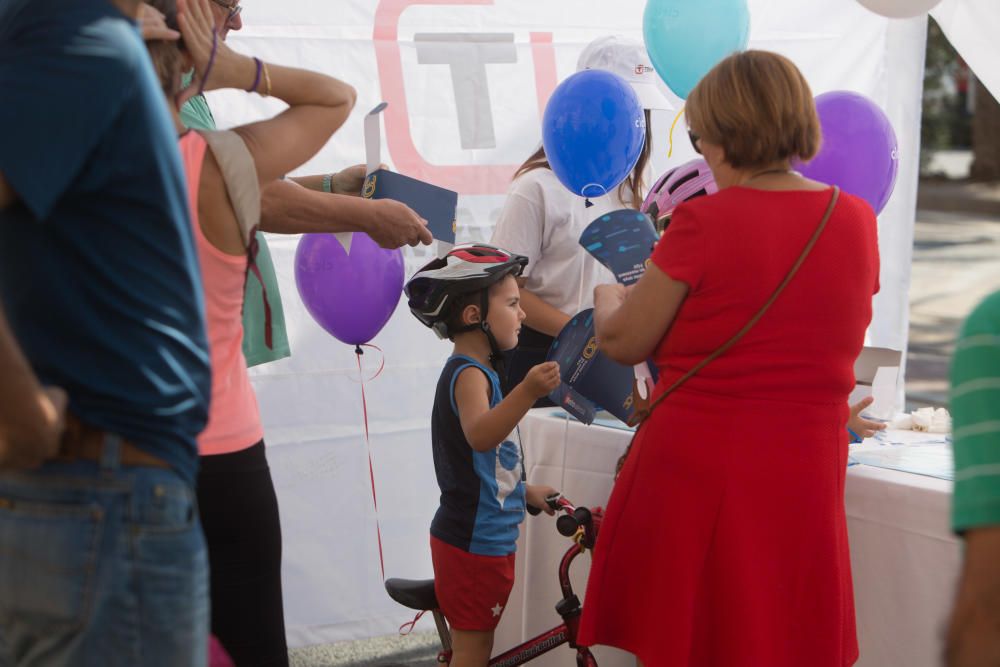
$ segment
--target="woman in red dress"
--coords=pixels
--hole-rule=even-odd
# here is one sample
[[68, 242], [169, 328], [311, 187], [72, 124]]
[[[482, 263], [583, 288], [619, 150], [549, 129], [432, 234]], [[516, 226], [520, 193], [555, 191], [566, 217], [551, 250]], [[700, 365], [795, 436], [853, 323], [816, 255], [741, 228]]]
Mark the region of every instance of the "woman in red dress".
[[[594, 555], [581, 630], [581, 643], [613, 645], [633, 653], [648, 667], [688, 665], [703, 667], [843, 667], [858, 659], [849, 555], [843, 499], [847, 452], [848, 395], [854, 386], [853, 364], [862, 347], [879, 273], [875, 214], [865, 201], [842, 192], [826, 227], [798, 273], [759, 322], [732, 348], [708, 365], [656, 408], [642, 427], [614, 489]], [[738, 332], [762, 306], [796, 261], [830, 204], [833, 190], [791, 171], [791, 160], [812, 158], [820, 145], [819, 125], [808, 84], [790, 60], [768, 52], [750, 51], [730, 56], [710, 72], [691, 93], [686, 108], [693, 143], [711, 167], [721, 192], [678, 206], [643, 278], [629, 292], [620, 286], [599, 286], [595, 293], [596, 328], [602, 350], [617, 361], [632, 365], [653, 355], [661, 373], [654, 397]]]

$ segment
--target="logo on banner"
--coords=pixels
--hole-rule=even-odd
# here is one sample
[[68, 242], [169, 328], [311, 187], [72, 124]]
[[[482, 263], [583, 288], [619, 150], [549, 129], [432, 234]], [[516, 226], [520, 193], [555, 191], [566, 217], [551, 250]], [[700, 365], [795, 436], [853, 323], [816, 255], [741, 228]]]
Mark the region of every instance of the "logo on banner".
[[596, 338], [592, 337], [588, 342], [582, 354], [583, 358], [589, 360], [595, 355], [597, 351], [597, 347]]
[[[411, 123], [427, 116], [423, 109], [411, 111], [408, 103], [399, 30], [402, 14], [409, 8], [419, 6], [462, 5], [493, 5], [495, 0], [380, 0], [376, 9], [372, 34], [382, 98], [389, 103], [385, 116], [385, 128], [388, 150], [397, 172], [463, 194], [504, 194], [519, 164], [483, 164], [477, 157], [480, 149], [495, 148], [498, 144], [494, 129], [494, 115], [490, 103], [490, 81], [487, 71], [496, 71], [496, 65], [515, 66], [520, 60], [513, 32], [485, 32], [477, 23], [475, 32], [417, 32], [413, 37], [418, 66], [448, 66], [454, 90], [459, 141], [454, 147], [459, 158], [446, 164], [434, 164], [419, 152], [414, 136], [425, 132], [414, 132]], [[530, 58], [534, 72], [534, 89], [539, 117], [557, 83], [555, 51], [551, 32], [530, 32]], [[425, 91], [419, 91], [412, 103], [425, 99]]]

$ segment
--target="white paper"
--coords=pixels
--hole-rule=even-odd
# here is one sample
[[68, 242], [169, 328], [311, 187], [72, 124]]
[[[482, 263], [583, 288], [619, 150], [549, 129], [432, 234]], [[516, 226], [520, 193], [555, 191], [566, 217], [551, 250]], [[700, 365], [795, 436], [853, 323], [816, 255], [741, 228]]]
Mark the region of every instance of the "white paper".
[[387, 103], [383, 101], [367, 114], [364, 121], [364, 131], [367, 175], [369, 175], [378, 170], [381, 163], [380, 132], [380, 113], [387, 107]]
[[872, 394], [874, 401], [870, 407], [865, 411], [869, 415], [874, 419], [889, 420], [895, 416], [895, 399], [899, 367], [895, 366], [892, 367], [878, 367], [872, 382]]

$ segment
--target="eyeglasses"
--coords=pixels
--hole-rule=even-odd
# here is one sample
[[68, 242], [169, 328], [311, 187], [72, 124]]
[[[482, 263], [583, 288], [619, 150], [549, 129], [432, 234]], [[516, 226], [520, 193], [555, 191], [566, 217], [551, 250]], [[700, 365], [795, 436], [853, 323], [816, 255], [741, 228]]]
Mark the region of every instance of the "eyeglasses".
[[228, 3], [223, 0], [212, 0], [212, 2], [228, 11], [228, 14], [226, 19], [227, 23], [235, 19], [241, 12], [243, 8], [238, 2], [231, 4]]
[[703, 153], [697, 143], [700, 141], [700, 136], [696, 133], [688, 129], [688, 135], [692, 146], [696, 153], [700, 155]]

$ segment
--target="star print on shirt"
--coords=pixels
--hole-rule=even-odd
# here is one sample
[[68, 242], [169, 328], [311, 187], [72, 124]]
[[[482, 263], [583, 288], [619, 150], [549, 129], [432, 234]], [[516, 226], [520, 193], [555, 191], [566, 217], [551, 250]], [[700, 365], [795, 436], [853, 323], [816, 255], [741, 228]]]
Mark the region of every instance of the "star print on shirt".
[[499, 617], [501, 614], [503, 607], [498, 603], [491, 609], [493, 613], [493, 617]]

